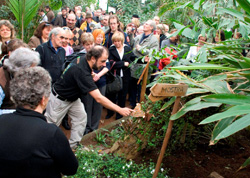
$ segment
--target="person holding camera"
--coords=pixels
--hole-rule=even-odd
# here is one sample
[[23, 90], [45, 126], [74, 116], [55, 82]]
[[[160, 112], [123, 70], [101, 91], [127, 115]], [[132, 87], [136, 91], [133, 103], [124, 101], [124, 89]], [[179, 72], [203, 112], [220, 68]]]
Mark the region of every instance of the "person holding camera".
[[126, 28], [126, 32], [129, 38], [129, 42], [130, 46], [133, 46], [134, 42], [134, 38], [136, 37], [137, 28], [135, 24], [131, 23], [127, 24]]

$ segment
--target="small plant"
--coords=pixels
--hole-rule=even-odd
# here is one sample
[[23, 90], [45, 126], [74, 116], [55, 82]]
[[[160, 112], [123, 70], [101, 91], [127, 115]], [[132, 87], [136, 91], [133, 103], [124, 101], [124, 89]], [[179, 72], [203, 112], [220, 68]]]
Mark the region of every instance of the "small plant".
[[110, 138], [111, 144], [112, 144], [118, 140], [120, 139], [124, 139], [125, 132], [123, 128], [122, 127], [118, 127], [110, 131], [108, 135], [106, 135]]
[[[95, 141], [96, 139], [97, 143], [107, 145], [106, 142], [106, 138], [107, 134], [106, 133], [98, 132], [100, 133], [96, 132], [96, 134]], [[107, 131], [109, 130], [103, 129], [101, 130], [106, 131]]]
[[[137, 164], [132, 161], [133, 160], [127, 161], [126, 159], [119, 157], [115, 155], [105, 154], [98, 154], [98, 151], [94, 150], [90, 151], [84, 151], [80, 149], [78, 149], [75, 154], [78, 160], [79, 164], [78, 170], [76, 175], [72, 176], [67, 176], [72, 178], [83, 177], [93, 178], [100, 177], [119, 177], [124, 178], [131, 177], [135, 178], [148, 177], [152, 177], [152, 176], [154, 172], [155, 164], [151, 162], [148, 164]], [[162, 168], [159, 172], [158, 177], [159, 178], [163, 178], [168, 177], [167, 174], [167, 170]]]

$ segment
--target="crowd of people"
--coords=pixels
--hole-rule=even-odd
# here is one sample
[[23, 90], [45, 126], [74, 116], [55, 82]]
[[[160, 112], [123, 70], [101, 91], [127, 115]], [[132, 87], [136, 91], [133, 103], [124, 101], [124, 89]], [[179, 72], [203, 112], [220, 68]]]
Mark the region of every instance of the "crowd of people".
[[[90, 133], [98, 128], [103, 106], [108, 109], [106, 120], [116, 114], [115, 119], [130, 115], [140, 98], [140, 87], [137, 83], [139, 78], [135, 69], [150, 61], [149, 54], [153, 49], [157, 51], [166, 46], [174, 49], [178, 44], [179, 35], [170, 35], [178, 31], [174, 28], [168, 33], [169, 25], [160, 23], [160, 18], [156, 16], [142, 24], [138, 15], [133, 15], [130, 23], [124, 26], [117, 16], [99, 9], [93, 12], [87, 7], [85, 13], [80, 6], [75, 6], [73, 10], [65, 6], [56, 16], [48, 5], [44, 10], [39, 10], [40, 22], [31, 38], [27, 44], [15, 37], [14, 26], [7, 20], [0, 20], [0, 54], [1, 58], [0, 79], [0, 141], [2, 145], [0, 149], [0, 177], [8, 175], [16, 177], [23, 175], [30, 177], [60, 177], [60, 174], [71, 175], [75, 174], [78, 166], [77, 161], [72, 151], [78, 147], [84, 134]], [[106, 76], [108, 72], [118, 75], [122, 78], [122, 88], [119, 92], [106, 94]], [[191, 48], [187, 58], [195, 56], [206, 40], [206, 36], [199, 35], [199, 44]], [[69, 141], [59, 128], [60, 123], [71, 132]], [[154, 64], [160, 70], [167, 66], [168, 62], [159, 61]], [[126, 107], [127, 94], [129, 97], [130, 107]], [[130, 65], [136, 59], [140, 60], [130, 68]], [[220, 34], [221, 39], [214, 38], [218, 41], [222, 40], [224, 34]], [[16, 147], [19, 151], [15, 152]]]

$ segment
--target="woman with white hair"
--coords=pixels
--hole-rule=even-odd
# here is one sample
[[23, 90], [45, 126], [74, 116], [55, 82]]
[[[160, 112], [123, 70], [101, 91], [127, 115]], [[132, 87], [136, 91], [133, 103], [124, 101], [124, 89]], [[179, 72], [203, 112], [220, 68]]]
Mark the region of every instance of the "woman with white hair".
[[9, 84], [11, 79], [13, 79], [15, 72], [19, 71], [21, 69], [36, 66], [40, 63], [40, 58], [38, 53], [27, 48], [22, 48], [22, 47], [17, 49], [11, 53], [9, 58], [5, 59], [3, 67], [0, 68], [0, 114], [12, 112], [14, 111], [15, 107], [14, 103], [11, 101], [9, 91]]
[[163, 24], [158, 24], [156, 27], [156, 34], [155, 34], [159, 41], [159, 49], [161, 49], [161, 45], [162, 41], [166, 39], [167, 38], [165, 34], [165, 25]]
[[190, 48], [187, 56], [186, 59], [190, 60], [191, 62], [195, 62], [195, 60], [193, 59], [198, 53], [198, 52], [202, 47], [207, 40], [207, 35], [203, 35], [201, 33], [198, 37], [198, 42], [195, 46], [191, 46]]
[[10, 81], [10, 93], [13, 100], [17, 106], [15, 113], [5, 114], [0, 116], [0, 141], [1, 145], [0, 150], [0, 177], [43, 177], [50, 178], [61, 177], [61, 174], [68, 175], [72, 175], [76, 173], [78, 167], [78, 163], [76, 158], [70, 147], [67, 139], [63, 132], [56, 125], [47, 123], [46, 119], [42, 114], [47, 105], [51, 89], [51, 78], [48, 72], [44, 69], [40, 67], [31, 67], [33, 68], [22, 69], [15, 73], [15, 78]]

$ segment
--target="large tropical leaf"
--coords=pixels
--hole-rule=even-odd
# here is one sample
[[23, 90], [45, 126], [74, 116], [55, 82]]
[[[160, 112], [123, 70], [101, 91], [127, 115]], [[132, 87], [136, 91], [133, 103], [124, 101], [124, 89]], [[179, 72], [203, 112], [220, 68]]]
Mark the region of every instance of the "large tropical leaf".
[[23, 40], [24, 31], [33, 18], [37, 13], [38, 9], [42, 2], [43, 1], [37, 0], [7, 0], [6, 2], [8, 6], [13, 13], [18, 23], [19, 30], [21, 30], [22, 38]]
[[215, 114], [207, 118], [201, 122], [199, 123], [202, 124], [206, 124], [216, 121], [227, 118], [232, 116], [236, 116], [246, 114], [250, 114], [250, 104], [248, 105], [240, 105], [232, 107], [224, 112]]
[[183, 70], [191, 70], [200, 69], [200, 70], [204, 69], [208, 70], [209, 69], [227, 70], [234, 71], [232, 70], [236, 70], [235, 68], [225, 67], [219, 65], [211, 64], [193, 64], [189, 66], [181, 66], [171, 67], [172, 69]]
[[219, 140], [227, 137], [247, 127], [250, 125], [250, 114], [247, 115], [242, 117], [234, 122], [220, 133], [215, 139], [215, 140]]
[[203, 96], [202, 99], [208, 102], [217, 103], [221, 103], [233, 105], [243, 105], [250, 104], [250, 96], [247, 96], [235, 94], [210, 94], [212, 95]]
[[249, 14], [250, 14], [250, 2], [247, 0], [236, 0], [243, 9]]
[[216, 137], [226, 128], [232, 123], [235, 118], [236, 117], [229, 117], [229, 118], [221, 120], [216, 124], [213, 130], [211, 138], [210, 143], [209, 145], [213, 145], [217, 143], [220, 140], [215, 140]]
[[175, 114], [170, 117], [170, 120], [174, 120], [178, 119], [182, 116], [186, 114], [187, 112], [191, 111], [195, 111], [211, 107], [218, 107], [222, 104], [218, 103], [210, 103], [201, 101], [200, 97], [197, 97], [193, 99], [188, 102]]

